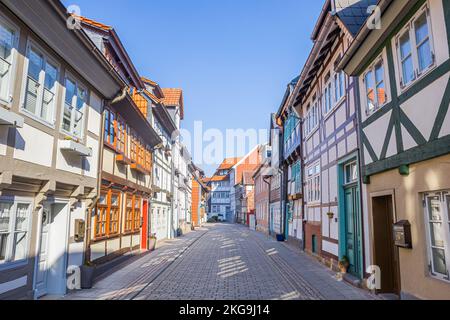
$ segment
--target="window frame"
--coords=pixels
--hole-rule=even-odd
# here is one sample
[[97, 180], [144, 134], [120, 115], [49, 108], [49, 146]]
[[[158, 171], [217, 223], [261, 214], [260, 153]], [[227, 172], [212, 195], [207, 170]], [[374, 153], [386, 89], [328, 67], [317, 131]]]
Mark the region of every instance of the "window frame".
[[[365, 107], [366, 115], [368, 116], [372, 114], [381, 109], [388, 104], [389, 98], [388, 91], [389, 91], [386, 74], [386, 66], [384, 57], [381, 55], [377, 57], [367, 70], [364, 73], [362, 79], [364, 86]], [[369, 104], [368, 92], [367, 83], [367, 76], [370, 72], [372, 75], [371, 80], [373, 81], [374, 89], [373, 87], [375, 100], [374, 103], [374, 108], [370, 111]], [[378, 85], [384, 82], [385, 92], [385, 101], [382, 105], [379, 101], [378, 90]], [[377, 82], [376, 74], [377, 68], [375, 68], [380, 65], [383, 67], [383, 81]]]
[[[434, 43], [433, 30], [428, 0], [415, 14], [395, 37], [396, 53], [397, 65], [398, 63], [399, 81], [400, 88], [403, 92], [410, 87], [436, 67], [436, 52]], [[432, 61], [430, 65], [420, 72], [420, 68], [418, 50], [419, 45], [417, 43], [415, 22], [422, 17], [425, 13], [429, 34], [428, 34], [430, 46], [430, 50]], [[400, 38], [404, 36], [407, 32], [410, 40], [412, 60], [414, 72], [414, 78], [406, 84], [404, 81], [403, 74], [403, 70], [400, 47]]]
[[[32, 240], [32, 227], [33, 217], [32, 213], [34, 209], [33, 204], [33, 199], [28, 198], [24, 197], [6, 196], [0, 196], [0, 203], [8, 203], [12, 204], [11, 210], [12, 214], [11, 213], [9, 217], [8, 236], [6, 248], [6, 253], [5, 260], [0, 261], [0, 271], [16, 267], [16, 266], [28, 263], [30, 252], [30, 244]], [[11, 260], [15, 251], [14, 245], [15, 235], [17, 232], [16, 228], [17, 208], [20, 204], [28, 205], [27, 220], [27, 238], [25, 242], [26, 247], [25, 258], [15, 261]]]
[[[423, 198], [424, 206], [424, 213], [427, 247], [427, 253], [428, 261], [429, 275], [434, 278], [450, 284], [450, 218], [449, 205], [450, 197], [449, 199], [450, 191], [443, 191], [439, 192], [426, 193]], [[432, 244], [430, 224], [434, 223], [442, 223], [442, 227], [444, 246], [443, 248], [446, 262], [447, 275], [436, 272], [434, 268], [434, 262], [432, 250], [441, 248]], [[439, 198], [439, 202], [443, 218], [442, 221], [434, 220], [430, 220], [430, 216], [429, 198]]]
[[[56, 117], [59, 104], [59, 96], [62, 85], [60, 81], [62, 73], [62, 65], [51, 55], [36, 41], [31, 38], [27, 38], [26, 51], [24, 58], [24, 63], [22, 75], [22, 83], [20, 98], [20, 112], [36, 121], [54, 129], [56, 126]], [[43, 67], [40, 73], [38, 81], [39, 87], [39, 91], [36, 98], [36, 109], [34, 113], [26, 109], [25, 105], [27, 94], [27, 86], [29, 75], [30, 60], [29, 57], [31, 50], [41, 55], [43, 59]], [[54, 96], [54, 101], [50, 117], [50, 121], [40, 116], [43, 106], [43, 95], [45, 90], [46, 66], [49, 64], [55, 68], [56, 68], [57, 73], [55, 81]]]
[[[123, 194], [119, 191], [110, 189], [108, 190], [102, 190], [100, 195], [105, 195], [106, 204], [100, 204], [98, 201], [95, 208], [94, 227], [94, 241], [98, 241], [119, 236], [121, 232], [122, 202], [122, 196]], [[118, 210], [118, 219], [114, 220], [117, 224], [117, 232], [111, 232], [110, 228], [112, 208], [113, 208], [111, 201], [113, 195], [117, 195], [118, 199], [118, 205], [113, 207]], [[100, 234], [98, 232], [98, 223], [100, 222], [105, 225], [105, 232]], [[105, 209], [105, 220], [103, 218], [99, 221], [99, 209]]]
[[20, 38], [21, 30], [19, 26], [14, 23], [7, 17], [0, 12], [0, 24], [7, 28], [11, 29], [14, 33], [14, 44], [11, 50], [11, 54], [10, 73], [6, 82], [5, 97], [1, 97], [1, 88], [0, 91], [0, 104], [4, 105], [11, 109], [14, 97], [14, 85], [16, 78], [17, 65], [19, 53], [18, 50], [20, 43]]
[[[306, 191], [307, 199], [307, 203], [308, 205], [320, 203], [322, 194], [321, 189], [322, 184], [321, 179], [321, 166], [320, 162], [317, 162], [307, 167], [306, 172], [306, 185], [307, 193]], [[313, 171], [311, 174], [311, 169]]]
[[[70, 72], [66, 72], [64, 79], [64, 86], [61, 113], [60, 129], [62, 133], [63, 133], [78, 140], [84, 141], [85, 137], [85, 132], [89, 106], [89, 101], [90, 93], [87, 86], [81, 81], [77, 77], [73, 76]], [[63, 128], [64, 120], [64, 112], [66, 103], [67, 93], [67, 81], [71, 81], [75, 84], [76, 92], [76, 96], [78, 100], [78, 89], [84, 90], [86, 95], [83, 107], [84, 109], [82, 113], [83, 115], [81, 122], [80, 136], [77, 136], [75, 133], [71, 132], [74, 127], [74, 114], [73, 109], [77, 109], [77, 107], [73, 105], [73, 100], [72, 103], [72, 108], [70, 126], [70, 130], [68, 131]]]

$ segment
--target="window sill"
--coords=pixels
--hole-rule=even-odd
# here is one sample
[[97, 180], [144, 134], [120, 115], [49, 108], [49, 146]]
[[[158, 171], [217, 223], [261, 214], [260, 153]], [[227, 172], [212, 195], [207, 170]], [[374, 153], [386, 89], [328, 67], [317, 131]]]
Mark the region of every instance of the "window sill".
[[434, 64], [432, 65], [420, 73], [417, 77], [407, 84], [403, 86], [399, 83], [398, 84], [400, 88], [400, 95], [406, 92], [407, 91], [425, 77], [429, 74], [434, 70], [437, 68], [436, 63], [432, 63]]
[[24, 124], [24, 118], [9, 109], [4, 108], [0, 106], [0, 125], [5, 125], [14, 127], [18, 128], [22, 128]]
[[311, 132], [306, 135], [305, 140], [305, 141], [312, 137], [319, 129], [319, 125], [317, 125]]
[[340, 98], [340, 100], [336, 102], [332, 108], [324, 115], [324, 121], [328, 120], [334, 113], [346, 100], [346, 95], [344, 95], [344, 96]]
[[387, 102], [382, 105], [370, 111], [366, 109], [366, 120], [381, 110], [391, 102], [389, 101], [385, 101]]
[[55, 123], [52, 123], [45, 120], [39, 117], [25, 109], [21, 107], [20, 109], [20, 113], [37, 122], [51, 129], [56, 129]]
[[81, 157], [91, 157], [93, 152], [91, 148], [89, 148], [82, 144], [78, 142], [71, 140], [62, 140], [60, 143], [60, 148], [62, 151], [66, 151], [73, 154], [77, 155]]
[[67, 131], [63, 129], [61, 129], [61, 133], [65, 135], [67, 137], [73, 139], [73, 140], [78, 142], [79, 143], [84, 144], [84, 141], [82, 137], [74, 135], [74, 134]]

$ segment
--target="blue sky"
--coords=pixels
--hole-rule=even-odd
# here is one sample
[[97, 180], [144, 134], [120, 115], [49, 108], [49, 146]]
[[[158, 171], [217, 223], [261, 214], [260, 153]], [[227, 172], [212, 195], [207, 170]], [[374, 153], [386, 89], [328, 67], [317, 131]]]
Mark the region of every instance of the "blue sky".
[[[74, 4], [80, 7], [82, 15], [106, 24], [114, 26], [138, 70], [143, 75], [156, 81], [163, 87], [178, 87], [184, 89], [185, 109], [184, 129], [193, 130], [194, 121], [203, 121], [203, 129], [216, 128], [223, 132], [227, 129], [268, 129], [270, 114], [278, 109], [288, 82], [299, 74], [312, 45], [310, 38], [315, 22], [323, 5], [323, 1], [297, 0], [138, 0], [63, 0], [66, 6]], [[215, 165], [203, 165], [210, 175]]]

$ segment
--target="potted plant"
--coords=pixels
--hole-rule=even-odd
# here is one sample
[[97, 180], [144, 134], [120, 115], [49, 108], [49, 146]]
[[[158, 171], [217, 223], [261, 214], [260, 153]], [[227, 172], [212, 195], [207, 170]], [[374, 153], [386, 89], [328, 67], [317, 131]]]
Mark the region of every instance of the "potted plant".
[[91, 262], [86, 262], [85, 264], [81, 266], [81, 288], [84, 289], [91, 289], [93, 286], [94, 279], [95, 277], [96, 265]]
[[343, 256], [341, 260], [339, 261], [338, 266], [342, 274], [346, 274], [348, 271], [348, 267], [349, 269], [350, 264], [349, 260], [347, 256]]
[[156, 234], [151, 234], [149, 238], [149, 249], [150, 251], [154, 251], [156, 248], [157, 239]]

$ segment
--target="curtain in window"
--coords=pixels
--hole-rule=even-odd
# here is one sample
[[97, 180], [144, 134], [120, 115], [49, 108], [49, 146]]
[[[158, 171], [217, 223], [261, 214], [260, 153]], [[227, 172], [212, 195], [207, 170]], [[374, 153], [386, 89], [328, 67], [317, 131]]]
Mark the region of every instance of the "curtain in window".
[[28, 219], [29, 205], [27, 204], [18, 204], [17, 207], [16, 212], [14, 242], [14, 249], [12, 261], [17, 261], [22, 260], [26, 258], [27, 250]]
[[426, 14], [425, 13], [415, 21], [415, 32], [417, 49], [419, 66], [419, 72], [423, 71], [429, 67], [433, 62], [433, 60], [430, 43], [428, 23]]
[[445, 275], [447, 275], [447, 263], [445, 257], [445, 235], [443, 227], [443, 208], [441, 207], [440, 196], [436, 196], [434, 197], [428, 197], [428, 214], [430, 235], [431, 247], [431, 254], [433, 262], [432, 264], [433, 266], [434, 272]]
[[411, 43], [410, 39], [409, 32], [406, 32], [400, 39], [400, 52], [401, 62], [402, 68], [403, 84], [407, 84], [413, 80], [415, 76], [414, 74], [414, 70], [412, 52]]
[[8, 203], [0, 203], [0, 262], [6, 260], [7, 249], [8, 245], [9, 234], [10, 216], [11, 212], [12, 204]]

